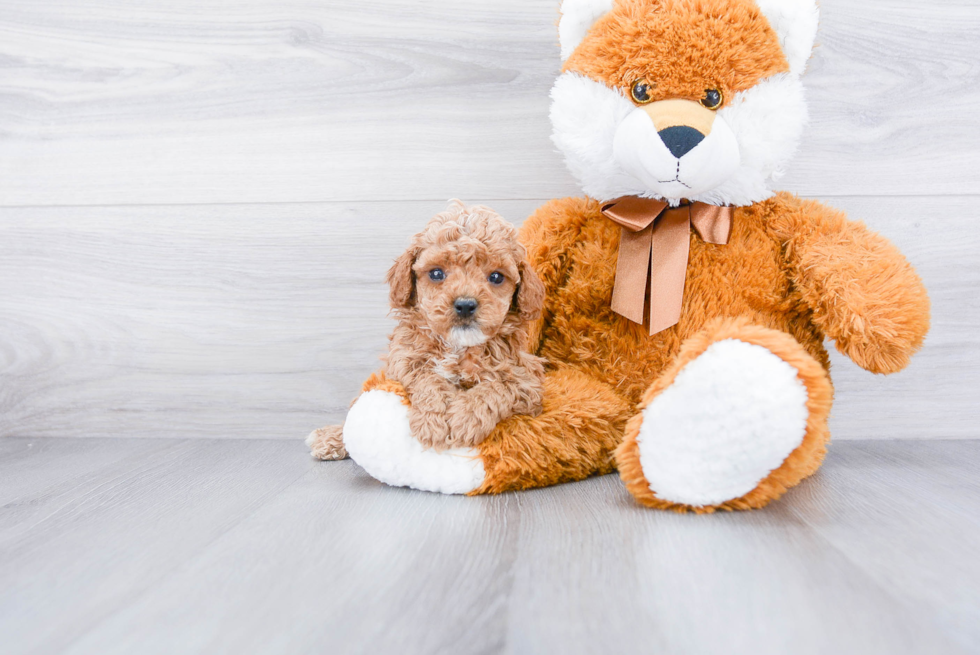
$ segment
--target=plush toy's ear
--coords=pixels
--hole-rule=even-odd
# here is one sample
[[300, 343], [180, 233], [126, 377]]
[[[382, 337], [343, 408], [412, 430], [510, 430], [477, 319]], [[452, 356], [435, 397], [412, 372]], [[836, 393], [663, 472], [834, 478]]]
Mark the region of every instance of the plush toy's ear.
[[614, 0], [563, 0], [561, 7], [561, 18], [559, 24], [559, 37], [561, 48], [561, 57], [562, 61], [566, 60], [584, 38], [591, 27], [596, 21], [612, 9]]
[[791, 72], [798, 76], [802, 75], [812, 52], [817, 32], [819, 15], [816, 0], [756, 0], [758, 5], [778, 35], [783, 51], [790, 65]]
[[390, 288], [389, 299], [393, 309], [406, 309], [412, 306], [415, 300], [415, 276], [413, 268], [418, 251], [413, 247], [401, 255], [387, 273], [386, 280]]
[[536, 273], [526, 260], [522, 260], [519, 264], [520, 281], [515, 296], [515, 306], [522, 320], [534, 320], [540, 317], [543, 307], [545, 295], [544, 285]]

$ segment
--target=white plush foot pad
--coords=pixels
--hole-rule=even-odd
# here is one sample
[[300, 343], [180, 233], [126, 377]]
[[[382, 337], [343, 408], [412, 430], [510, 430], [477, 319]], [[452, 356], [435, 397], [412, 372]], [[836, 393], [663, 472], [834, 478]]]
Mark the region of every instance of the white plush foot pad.
[[344, 425], [344, 443], [351, 458], [374, 478], [387, 484], [449, 494], [464, 494], [479, 488], [484, 481], [485, 471], [478, 450], [473, 448], [458, 448], [439, 452], [424, 448], [411, 434], [406, 406], [398, 395], [390, 392], [375, 390], [365, 393], [357, 400], [349, 412]]
[[637, 437], [642, 471], [656, 496], [667, 501], [696, 506], [714, 505], [740, 497], [752, 490], [803, 441], [808, 417], [806, 386], [798, 377], [796, 369], [764, 347], [729, 338], [712, 344], [705, 352], [682, 369], [671, 385], [643, 410], [643, 422]]

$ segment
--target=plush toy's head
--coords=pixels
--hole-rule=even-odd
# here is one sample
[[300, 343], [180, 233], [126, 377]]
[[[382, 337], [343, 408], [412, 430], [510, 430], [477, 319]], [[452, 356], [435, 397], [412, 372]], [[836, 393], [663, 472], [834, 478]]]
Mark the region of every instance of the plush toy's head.
[[721, 205], [748, 205], [772, 196], [769, 185], [796, 149], [807, 115], [800, 78], [812, 50], [817, 27], [816, 0], [563, 0], [559, 32], [564, 68], [552, 91], [553, 139], [587, 194], [602, 201], [626, 195], [661, 199], [677, 204], [683, 199]]

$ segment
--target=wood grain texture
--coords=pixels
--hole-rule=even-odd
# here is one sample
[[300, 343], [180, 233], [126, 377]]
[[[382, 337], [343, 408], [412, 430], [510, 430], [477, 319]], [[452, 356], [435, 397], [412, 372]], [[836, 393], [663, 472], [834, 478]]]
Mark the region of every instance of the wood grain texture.
[[[46, 436], [201, 436], [298, 438], [328, 419], [340, 419], [387, 346], [388, 304], [383, 274], [417, 231], [445, 202], [338, 205], [234, 206], [4, 210], [0, 223], [0, 428], [0, 435]], [[498, 209], [516, 220], [532, 211], [537, 202], [497, 203]]]
[[[0, 641], [6, 654], [219, 653], [593, 653], [597, 652], [921, 654], [975, 652], [980, 639], [980, 568], [977, 564], [980, 441], [837, 443], [822, 472], [764, 511], [686, 517], [635, 506], [616, 476], [499, 497], [449, 497], [382, 486], [350, 462], [313, 462], [300, 444], [266, 441], [8, 439], [0, 442], [0, 481], [38, 471], [33, 483], [0, 500]], [[81, 457], [90, 464], [71, 479], [61, 475], [66, 463]]]
[[[452, 196], [510, 199], [555, 197], [579, 192], [549, 140], [548, 93], [559, 68], [556, 28], [558, 0], [435, 1], [423, 3], [398, 1], [253, 0], [231, 4], [217, 0], [174, 0], [143, 3], [1, 0], [0, 19], [0, 205], [158, 204], [440, 199]], [[806, 79], [813, 121], [783, 187], [807, 195], [929, 195], [980, 193], [980, 117], [980, 7], [972, 0], [925, 3], [914, 0], [823, 0], [820, 42]]]
[[[384, 272], [428, 218], [446, 205], [441, 202], [224, 206], [2, 209], [0, 217], [0, 436], [94, 436], [258, 438], [296, 439], [329, 422], [339, 422], [385, 348], [389, 329]], [[840, 356], [833, 360], [837, 399], [831, 423], [835, 438], [976, 438], [980, 389], [978, 270], [974, 260], [980, 248], [980, 218], [972, 198], [920, 199], [830, 198], [836, 204], [893, 239], [919, 269], [932, 295], [934, 326], [925, 347], [905, 372], [889, 377], [872, 376]], [[499, 211], [518, 224], [540, 201], [493, 202]]]

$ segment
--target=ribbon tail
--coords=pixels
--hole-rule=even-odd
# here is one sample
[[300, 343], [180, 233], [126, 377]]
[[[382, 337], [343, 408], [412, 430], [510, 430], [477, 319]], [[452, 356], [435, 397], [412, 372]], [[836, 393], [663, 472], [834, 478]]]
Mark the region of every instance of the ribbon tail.
[[689, 206], [666, 211], [655, 225], [651, 236], [650, 261], [650, 336], [676, 325], [679, 320], [682, 308], [690, 246], [691, 214]]
[[694, 203], [691, 207], [691, 221], [694, 228], [705, 243], [724, 245], [729, 242], [734, 210], [730, 207], [708, 205], [703, 203]]
[[649, 278], [650, 258], [654, 228], [652, 224], [635, 233], [624, 227], [621, 232], [616, 274], [611, 305], [613, 311], [638, 324], [643, 324], [647, 282]]

